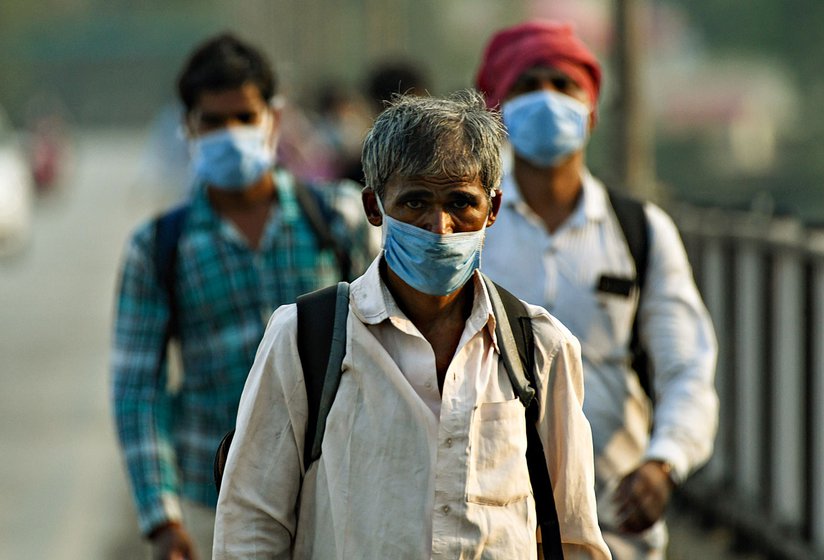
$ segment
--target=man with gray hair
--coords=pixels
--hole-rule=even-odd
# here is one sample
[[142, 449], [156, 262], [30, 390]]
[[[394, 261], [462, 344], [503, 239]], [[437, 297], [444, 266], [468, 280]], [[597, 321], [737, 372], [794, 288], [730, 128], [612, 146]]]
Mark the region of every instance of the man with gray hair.
[[370, 224], [383, 228], [383, 252], [351, 286], [346, 313], [346, 342], [338, 388], [328, 411], [319, 459], [307, 460], [303, 452], [311, 416], [305, 385], [309, 374], [301, 360], [297, 307], [285, 304], [272, 315], [244, 390], [219, 497], [215, 538], [215, 558], [537, 558], [536, 507], [526, 455], [534, 446], [527, 433], [538, 433], [542, 450], [538, 458], [553, 484], [559, 544], [565, 558], [609, 558], [596, 520], [591, 432], [582, 411], [583, 385], [580, 348], [575, 338], [542, 308], [519, 303], [532, 327], [531, 355], [534, 421], [529, 423], [505, 351], [507, 318], [500, 314], [501, 293], [477, 270], [486, 227], [494, 224], [500, 203], [502, 125], [477, 93], [464, 91], [447, 99], [400, 97], [378, 117], [363, 146], [363, 162], [367, 185], [363, 192], [363, 205]]

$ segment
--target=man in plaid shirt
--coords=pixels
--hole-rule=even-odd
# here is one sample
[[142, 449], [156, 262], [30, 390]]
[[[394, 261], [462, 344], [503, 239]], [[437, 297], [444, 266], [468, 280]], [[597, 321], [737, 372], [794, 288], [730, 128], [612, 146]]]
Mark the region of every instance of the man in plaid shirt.
[[[178, 80], [178, 91], [186, 110], [185, 127], [191, 144], [196, 187], [185, 211], [169, 278], [170, 287], [164, 284], [158, 260], [157, 226], [154, 220], [139, 227], [128, 243], [122, 265], [114, 332], [112, 400], [118, 435], [128, 469], [142, 533], [152, 541], [154, 558], [210, 558], [216, 496], [212, 475], [214, 455], [221, 437], [234, 426], [240, 395], [270, 314], [280, 305], [293, 302], [298, 295], [336, 282], [342, 275], [334, 251], [323, 244], [297, 197], [299, 185], [291, 174], [273, 166], [281, 115], [275, 99], [276, 83], [272, 69], [261, 53], [231, 35], [221, 35], [206, 42], [191, 55]], [[362, 212], [360, 190], [344, 183], [326, 186], [312, 194], [333, 236], [351, 258], [351, 276], [360, 275], [378, 249]], [[166, 371], [166, 350], [171, 322], [184, 368], [179, 388], [171, 388]]]

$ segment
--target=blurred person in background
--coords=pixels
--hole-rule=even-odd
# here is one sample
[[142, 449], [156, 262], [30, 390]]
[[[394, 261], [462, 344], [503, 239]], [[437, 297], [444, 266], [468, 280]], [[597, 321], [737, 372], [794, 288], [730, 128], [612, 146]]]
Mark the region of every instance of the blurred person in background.
[[26, 106], [26, 123], [27, 139], [26, 146], [32, 175], [38, 195], [46, 195], [58, 189], [61, 183], [71, 170], [72, 156], [69, 121], [65, 107], [58, 97], [44, 92], [39, 92], [31, 97]]
[[[364, 143], [363, 158], [368, 186], [363, 192], [363, 209], [370, 222], [384, 233], [384, 251], [351, 286], [342, 376], [328, 417], [319, 459], [303, 454], [311, 413], [298, 342], [296, 305], [284, 305], [273, 314], [243, 393], [236, 431], [223, 478], [215, 534], [215, 558], [382, 559], [456, 558], [535, 559], [537, 513], [530, 484], [537, 469], [553, 479], [557, 520], [542, 538], [555, 543], [567, 559], [608, 559], [608, 551], [597, 527], [591, 434], [581, 407], [583, 385], [580, 352], [576, 339], [543, 309], [515, 300], [521, 319], [502, 314], [493, 302], [502, 294], [477, 271], [485, 233], [494, 224], [500, 201], [502, 125], [477, 92], [464, 90], [447, 99], [399, 97], [379, 116]], [[515, 388], [517, 372], [502, 366], [500, 325], [526, 319], [534, 342], [529, 399]]]
[[[696, 287], [682, 242], [670, 217], [654, 204], [621, 199], [635, 207], [634, 226], [647, 240], [645, 263], [636, 264], [612, 198], [603, 184], [590, 174], [585, 164], [585, 147], [596, 121], [601, 72], [598, 61], [567, 24], [551, 21], [532, 21], [496, 32], [485, 48], [476, 81], [491, 108], [500, 107], [515, 159], [502, 187], [504, 195], [496, 226], [489, 232], [483, 254], [483, 270], [495, 281], [529, 303], [542, 305], [577, 336], [582, 346], [585, 389], [584, 411], [593, 428], [599, 521], [606, 541], [616, 559], [661, 559], [668, 540], [663, 516], [673, 488], [709, 459], [717, 426], [718, 402], [714, 387], [716, 341], [710, 319]], [[654, 384], [640, 381], [650, 370], [631, 364], [634, 352], [633, 333], [636, 321], [638, 338], [654, 373]]]
[[371, 108], [357, 91], [337, 82], [329, 82], [320, 88], [317, 94], [317, 103], [315, 124], [317, 132], [333, 155], [333, 171], [336, 177], [345, 178], [360, 182], [362, 181], [360, 161], [362, 142], [373, 121]]
[[[338, 113], [335, 124], [336, 134], [340, 137], [342, 146], [347, 146], [346, 150], [341, 150], [338, 167], [340, 177], [366, 184], [360, 158], [360, 146], [366, 133], [373, 121], [386, 107], [393, 97], [400, 94], [421, 96], [429, 94], [429, 82], [426, 73], [422, 67], [410, 61], [397, 59], [384, 61], [374, 66], [368, 73], [363, 86], [363, 94], [366, 102], [361, 113], [360, 103], [355, 104], [353, 96], [327, 95], [326, 103]], [[358, 149], [354, 151], [350, 148], [356, 138]], [[363, 126], [361, 130], [357, 130], [359, 125]]]
[[[205, 41], [191, 54], [178, 79], [178, 93], [185, 110], [185, 127], [192, 154], [192, 170], [196, 183], [188, 203], [138, 227], [126, 246], [120, 277], [112, 356], [112, 400], [118, 435], [129, 474], [141, 532], [152, 542], [154, 558], [210, 558], [217, 495], [212, 478], [215, 452], [223, 435], [234, 426], [240, 395], [269, 316], [280, 305], [294, 301], [298, 295], [360, 274], [376, 252], [361, 206], [359, 187], [343, 183], [317, 188], [298, 183], [291, 174], [275, 166], [274, 156], [282, 124], [274, 72], [262, 52], [229, 33]], [[169, 341], [178, 343], [183, 376], [174, 384], [167, 372]]]
[[375, 116], [381, 113], [396, 94], [423, 96], [429, 94], [429, 80], [426, 72], [421, 65], [407, 60], [389, 60], [378, 64], [370, 71], [367, 77], [365, 87], [365, 93]]
[[297, 103], [284, 100], [281, 116], [281, 127], [282, 131], [277, 148], [277, 154], [279, 165], [290, 171], [295, 177], [311, 182], [320, 182], [341, 178], [337, 165], [335, 149], [329, 144], [307, 108]]

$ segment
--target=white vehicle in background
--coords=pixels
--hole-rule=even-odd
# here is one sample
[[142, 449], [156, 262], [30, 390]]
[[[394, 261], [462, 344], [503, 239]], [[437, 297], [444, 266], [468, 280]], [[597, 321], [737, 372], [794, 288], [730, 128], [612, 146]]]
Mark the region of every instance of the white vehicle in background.
[[26, 245], [31, 235], [34, 186], [29, 165], [15, 132], [9, 124], [4, 112], [0, 108], [0, 257], [10, 256], [20, 252]]

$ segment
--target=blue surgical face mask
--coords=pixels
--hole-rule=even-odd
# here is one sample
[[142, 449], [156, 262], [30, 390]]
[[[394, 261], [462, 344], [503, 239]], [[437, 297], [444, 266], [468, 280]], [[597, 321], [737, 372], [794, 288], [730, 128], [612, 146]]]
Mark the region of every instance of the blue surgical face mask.
[[270, 141], [271, 127], [267, 118], [261, 125], [235, 126], [208, 133], [195, 138], [192, 142], [192, 163], [195, 177], [207, 185], [229, 191], [241, 191], [255, 183], [273, 167], [275, 159], [274, 149]]
[[388, 266], [408, 285], [423, 293], [440, 296], [450, 294], [465, 284], [480, 265], [480, 257], [485, 235], [486, 224], [478, 231], [447, 234], [437, 234], [392, 218], [385, 213], [379, 197], [378, 204], [383, 217], [382, 228], [384, 257]]
[[515, 153], [538, 167], [548, 167], [556, 165], [585, 145], [588, 137], [588, 122], [590, 110], [585, 104], [567, 95], [552, 90], [539, 90], [518, 96], [503, 104], [502, 109], [503, 120], [508, 132], [509, 139]]

